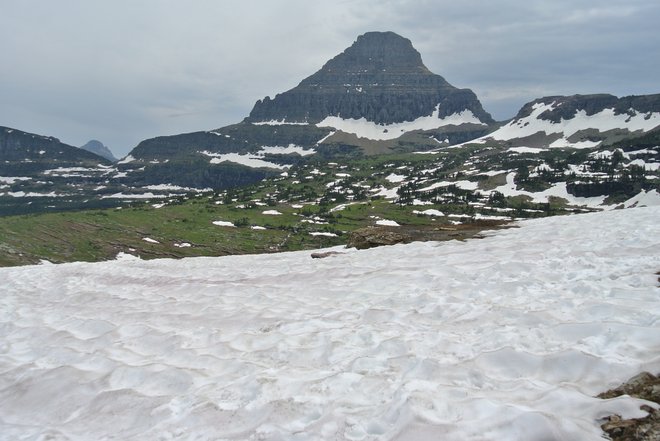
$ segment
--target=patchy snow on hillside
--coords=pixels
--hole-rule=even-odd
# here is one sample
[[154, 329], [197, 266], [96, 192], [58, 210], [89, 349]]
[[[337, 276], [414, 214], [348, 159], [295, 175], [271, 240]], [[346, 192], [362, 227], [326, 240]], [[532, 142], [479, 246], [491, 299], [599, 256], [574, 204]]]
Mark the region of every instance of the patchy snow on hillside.
[[306, 122], [295, 122], [287, 121], [285, 119], [281, 120], [274, 120], [255, 122], [250, 123], [258, 126], [261, 125], [277, 126], [284, 125], [308, 125], [308, 123]]
[[206, 151], [200, 151], [201, 154], [211, 157], [210, 163], [217, 164], [224, 162], [231, 162], [253, 168], [271, 168], [283, 170], [288, 168], [288, 166], [277, 164], [264, 159], [267, 154], [297, 154], [301, 156], [313, 155], [316, 151], [313, 149], [306, 149], [300, 146], [293, 144], [286, 146], [262, 146], [258, 152], [241, 154], [237, 153], [227, 153], [223, 154]]
[[318, 127], [331, 127], [347, 133], [354, 134], [360, 138], [365, 138], [373, 140], [386, 140], [395, 139], [401, 136], [407, 132], [418, 130], [430, 130], [449, 125], [459, 125], [468, 123], [482, 125], [486, 125], [477, 118], [470, 110], [466, 110], [441, 118], [439, 116], [439, 104], [431, 114], [432, 115], [420, 117], [412, 121], [407, 121], [399, 123], [385, 124], [379, 124], [366, 120], [366, 118], [354, 119], [344, 119], [338, 116], [329, 116], [317, 124]]
[[129, 154], [124, 158], [116, 162], [116, 164], [124, 164], [132, 162], [136, 160], [133, 156]]
[[0, 176], [0, 183], [13, 184], [20, 181], [25, 181], [33, 179], [30, 177], [8, 177]]
[[218, 164], [224, 162], [229, 162], [253, 168], [265, 168], [284, 169], [287, 167], [261, 159], [264, 155], [252, 154], [248, 154], [228, 153], [224, 154], [214, 153], [206, 151], [202, 151], [201, 153], [212, 158], [210, 161], [211, 164]]
[[542, 131], [547, 135], [558, 133], [562, 134], [562, 138], [552, 143], [549, 147], [560, 147], [589, 148], [597, 146], [600, 142], [584, 141], [572, 143], [567, 139], [578, 131], [588, 129], [595, 129], [601, 132], [616, 129], [626, 129], [632, 132], [639, 130], [646, 132], [660, 125], [660, 113], [641, 113], [637, 112], [632, 116], [626, 113], [616, 115], [614, 109], [606, 109], [590, 116], [583, 110], [578, 110], [572, 118], [562, 120], [556, 123], [548, 120], [541, 119], [541, 115], [546, 111], [556, 109], [556, 104], [535, 103], [530, 115], [523, 118], [515, 119], [492, 133], [483, 137], [483, 139], [490, 138], [497, 140], [508, 140], [530, 136]]
[[415, 440], [440, 439], [448, 441], [555, 440], [603, 441], [599, 426], [606, 415], [643, 416], [642, 401], [625, 396], [604, 401], [593, 397], [641, 371], [660, 372], [660, 291], [656, 273], [660, 268], [660, 206], [521, 221], [520, 227], [492, 232], [481, 240], [415, 243], [360, 251], [348, 250], [332, 259], [310, 259], [310, 252], [150, 261], [124, 256], [118, 261], [0, 268], [3, 291], [0, 301], [0, 437], [7, 440], [66, 439], [179, 440], [256, 439], [273, 440]]
[[557, 197], [565, 199], [569, 205], [576, 206], [583, 206], [595, 208], [601, 208], [607, 196], [579, 197], [572, 195], [568, 191], [566, 182], [561, 182], [555, 183], [549, 188], [543, 191], [537, 192], [531, 192], [519, 189], [515, 182], [516, 172], [509, 172], [506, 177], [506, 184], [498, 187], [493, 190], [499, 192], [508, 197], [523, 196], [527, 196], [531, 198], [534, 203], [546, 203], [550, 201], [550, 197]]
[[234, 223], [227, 221], [217, 220], [219, 221], [213, 221], [212, 224], [217, 226], [230, 227], [235, 227]]

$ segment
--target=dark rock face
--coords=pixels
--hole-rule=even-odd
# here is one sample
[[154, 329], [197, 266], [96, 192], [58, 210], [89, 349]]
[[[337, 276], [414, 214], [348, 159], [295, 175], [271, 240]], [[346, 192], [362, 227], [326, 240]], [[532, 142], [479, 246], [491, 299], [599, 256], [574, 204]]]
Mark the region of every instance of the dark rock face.
[[615, 96], [607, 94], [594, 94], [592, 95], [552, 96], [538, 99], [524, 105], [518, 114], [516, 118], [521, 118], [531, 115], [534, 104], [550, 104], [554, 102], [556, 107], [552, 110], [545, 111], [539, 116], [543, 119], [557, 123], [562, 119], [566, 120], [574, 117], [577, 110], [584, 110], [587, 115], [593, 115], [607, 109], [614, 109], [615, 114], [622, 114], [631, 113], [631, 109], [639, 113], [660, 112], [660, 94], [636, 96], [630, 96], [619, 98]]
[[439, 104], [439, 118], [469, 109], [483, 122], [489, 124], [494, 122], [491, 116], [485, 112], [475, 94], [470, 89], [458, 89], [447, 82], [444, 78], [429, 71], [422, 61], [421, 56], [410, 41], [392, 32], [370, 32], [359, 37], [353, 45], [329, 61], [316, 73], [302, 81], [298, 86], [271, 99], [267, 97], [257, 102], [246, 121], [251, 122], [276, 120], [280, 121], [317, 123], [329, 116], [358, 119], [363, 117], [372, 122], [386, 124], [413, 120], [421, 116], [429, 116]]
[[117, 158], [113, 154], [109, 148], [104, 145], [104, 144], [97, 140], [91, 140], [79, 148], [84, 150], [89, 151], [105, 158], [113, 162], [117, 161]]

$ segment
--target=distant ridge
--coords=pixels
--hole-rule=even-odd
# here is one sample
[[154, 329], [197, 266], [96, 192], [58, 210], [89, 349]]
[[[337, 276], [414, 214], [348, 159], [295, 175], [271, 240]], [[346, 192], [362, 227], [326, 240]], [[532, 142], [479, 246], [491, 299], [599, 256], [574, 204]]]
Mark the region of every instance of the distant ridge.
[[79, 148], [89, 151], [105, 158], [115, 163], [118, 159], [113, 154], [109, 148], [104, 145], [104, 144], [97, 140], [91, 140]]

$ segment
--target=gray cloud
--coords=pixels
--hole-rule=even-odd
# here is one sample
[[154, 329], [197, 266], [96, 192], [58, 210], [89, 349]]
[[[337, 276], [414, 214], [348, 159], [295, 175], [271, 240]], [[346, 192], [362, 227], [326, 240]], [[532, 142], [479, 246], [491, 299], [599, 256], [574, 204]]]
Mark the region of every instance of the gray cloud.
[[553, 0], [448, 1], [444, 0], [376, 0], [325, 2], [294, 0], [193, 1], [157, 0], [99, 2], [84, 0], [27, 0], [4, 2], [0, 19], [0, 53], [4, 54], [0, 74], [0, 124], [58, 137], [69, 144], [80, 145], [93, 137], [101, 140], [122, 156], [143, 139], [155, 136], [215, 128], [242, 120], [257, 99], [289, 89], [321, 67], [324, 62], [350, 45], [358, 35], [371, 30], [392, 30], [412, 40], [428, 67], [458, 87], [471, 87], [497, 119], [511, 118], [523, 103], [543, 95], [604, 92], [622, 95], [660, 92], [658, 85], [660, 34], [656, 29], [660, 16], [660, 4], [655, 0]]

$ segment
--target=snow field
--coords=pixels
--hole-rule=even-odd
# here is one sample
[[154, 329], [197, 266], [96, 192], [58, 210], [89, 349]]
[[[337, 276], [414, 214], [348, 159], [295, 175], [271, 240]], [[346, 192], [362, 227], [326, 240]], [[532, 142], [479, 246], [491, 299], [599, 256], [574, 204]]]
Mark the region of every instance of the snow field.
[[449, 125], [473, 124], [484, 125], [470, 110], [466, 110], [441, 118], [439, 116], [439, 104], [431, 115], [420, 117], [412, 121], [407, 121], [399, 123], [385, 124], [378, 124], [374, 122], [366, 120], [366, 118], [354, 119], [345, 119], [338, 116], [329, 116], [317, 124], [318, 127], [330, 127], [347, 133], [354, 134], [359, 138], [365, 138], [373, 140], [386, 140], [395, 139], [401, 136], [407, 132], [418, 130], [430, 130]]
[[3, 291], [0, 301], [0, 438], [8, 440], [45, 439], [122, 439], [411, 440], [602, 440], [598, 421], [607, 415], [641, 416], [640, 401], [625, 397], [604, 401], [592, 397], [643, 370], [660, 370], [660, 302], [656, 271], [660, 270], [660, 207], [538, 219], [467, 242], [420, 243], [349, 252], [329, 259], [311, 259], [309, 251], [271, 255], [143, 261], [126, 255], [114, 262], [0, 268]]

